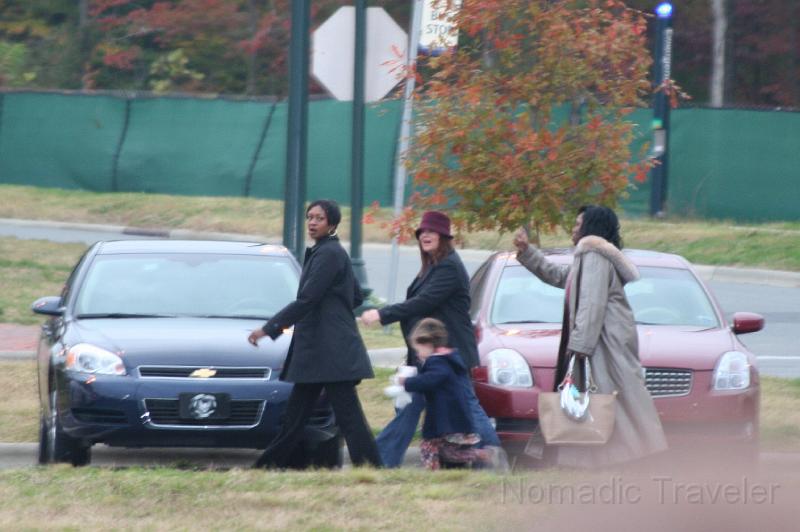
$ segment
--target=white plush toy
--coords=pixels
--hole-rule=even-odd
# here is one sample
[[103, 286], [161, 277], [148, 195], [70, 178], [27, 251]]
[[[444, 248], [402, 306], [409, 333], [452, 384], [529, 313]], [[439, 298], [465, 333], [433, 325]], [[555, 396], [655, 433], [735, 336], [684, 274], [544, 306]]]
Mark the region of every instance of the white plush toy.
[[395, 408], [399, 410], [408, 405], [412, 400], [411, 396], [399, 382], [399, 377], [412, 377], [417, 375], [417, 368], [414, 366], [400, 366], [395, 374], [390, 377], [390, 381], [392, 384], [384, 389], [384, 394], [390, 398], [394, 398]]

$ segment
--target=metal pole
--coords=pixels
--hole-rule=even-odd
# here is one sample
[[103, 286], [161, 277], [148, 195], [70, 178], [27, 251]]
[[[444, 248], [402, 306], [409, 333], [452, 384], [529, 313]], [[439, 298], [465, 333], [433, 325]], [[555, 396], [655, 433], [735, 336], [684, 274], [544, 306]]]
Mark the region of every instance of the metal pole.
[[289, 93], [286, 176], [283, 237], [283, 243], [295, 256], [300, 262], [304, 259], [304, 208], [306, 188], [306, 164], [307, 146], [309, 51], [310, 0], [292, 0], [289, 72]]
[[[405, 183], [407, 178], [406, 165], [406, 157], [411, 141], [411, 122], [413, 110], [413, 93], [415, 86], [415, 75], [406, 78], [404, 90], [404, 101], [394, 171], [394, 212], [395, 218], [401, 214], [405, 198]], [[408, 47], [407, 62], [408, 73], [413, 73], [418, 53], [418, 47], [422, 13], [423, 0], [412, 0], [413, 5]], [[397, 300], [396, 289], [399, 265], [399, 244], [398, 237], [393, 237], [392, 243], [388, 287], [388, 302], [393, 304]]]
[[656, 88], [661, 88], [654, 94], [654, 115], [653, 122], [654, 144], [654, 154], [658, 163], [651, 171], [651, 184], [650, 215], [656, 217], [663, 217], [666, 202], [668, 171], [668, 150], [670, 109], [669, 100], [663, 89], [663, 83], [671, 78], [672, 34], [672, 5], [667, 2], [661, 2], [656, 9], [657, 21], [655, 45], [654, 76], [654, 84]]
[[350, 254], [355, 276], [361, 285], [365, 298], [371, 291], [368, 286], [364, 260], [361, 253], [362, 233], [363, 195], [364, 171], [364, 141], [365, 85], [366, 31], [366, 0], [355, 0], [354, 84], [353, 88], [352, 144], [351, 161], [352, 168], [351, 179], [351, 249]]

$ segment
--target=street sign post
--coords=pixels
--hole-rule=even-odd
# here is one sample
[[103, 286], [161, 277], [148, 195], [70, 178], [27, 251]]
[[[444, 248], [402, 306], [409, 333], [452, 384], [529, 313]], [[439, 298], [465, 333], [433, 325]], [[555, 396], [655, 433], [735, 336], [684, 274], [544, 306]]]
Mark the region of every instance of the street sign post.
[[310, 9], [310, 0], [295, 0], [292, 4], [290, 53], [289, 68], [290, 74], [287, 151], [285, 187], [283, 243], [301, 263], [304, 255], [304, 206], [305, 202], [308, 99], [308, 64]]
[[350, 251], [354, 272], [366, 296], [371, 291], [368, 287], [365, 265], [361, 255], [364, 167], [364, 103], [380, 100], [394, 88], [403, 76], [398, 67], [403, 61], [408, 40], [406, 34], [381, 7], [366, 8], [366, 0], [357, 0], [354, 7], [341, 7], [313, 33], [312, 58], [312, 75], [338, 100], [353, 102], [352, 146], [351, 155], [351, 247]]
[[659, 162], [651, 170], [651, 182], [650, 215], [656, 217], [663, 217], [666, 205], [668, 172], [670, 109], [669, 98], [665, 91], [665, 82], [669, 81], [671, 77], [672, 45], [673, 35], [672, 23], [673, 7], [669, 2], [661, 2], [656, 9], [656, 30], [654, 68], [654, 85], [657, 90], [654, 96], [653, 141], [653, 154]]
[[356, 0], [355, 21], [354, 67], [353, 88], [351, 159], [351, 249], [350, 254], [354, 274], [360, 285], [364, 301], [372, 291], [368, 286], [368, 281], [364, 261], [361, 254], [364, 169], [364, 143], [365, 139], [364, 120], [365, 116], [366, 54], [366, 37], [367, 33], [366, 0]]

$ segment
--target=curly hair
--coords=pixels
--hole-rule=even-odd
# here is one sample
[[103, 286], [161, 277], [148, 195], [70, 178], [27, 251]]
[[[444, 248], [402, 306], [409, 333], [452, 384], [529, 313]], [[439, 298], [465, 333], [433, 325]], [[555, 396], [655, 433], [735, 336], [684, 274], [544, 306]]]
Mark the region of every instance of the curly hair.
[[602, 206], [592, 205], [584, 205], [578, 209], [578, 213], [583, 215], [579, 236], [582, 237], [591, 235], [598, 236], [606, 240], [619, 249], [622, 249], [623, 245], [622, 239], [620, 235], [620, 226], [618, 218], [615, 212], [610, 208]]

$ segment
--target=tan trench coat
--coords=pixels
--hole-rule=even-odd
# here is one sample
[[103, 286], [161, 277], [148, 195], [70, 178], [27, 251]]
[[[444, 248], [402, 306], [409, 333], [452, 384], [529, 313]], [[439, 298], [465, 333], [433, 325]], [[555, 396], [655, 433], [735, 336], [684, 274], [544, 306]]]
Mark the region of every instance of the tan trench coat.
[[[546, 283], [563, 288], [570, 282], [569, 320], [570, 334], [567, 349], [590, 356], [593, 377], [600, 393], [618, 392], [615, 428], [609, 443], [602, 446], [562, 446], [558, 448], [556, 461], [558, 465], [577, 467], [597, 467], [629, 461], [667, 449], [667, 443], [654, 403], [645, 385], [638, 353], [638, 336], [634, 318], [623, 288], [626, 283], [639, 279], [638, 269], [616, 247], [598, 236], [587, 236], [579, 241], [572, 266], [553, 264], [533, 245], [517, 256], [519, 262]], [[577, 275], [569, 275], [572, 271], [576, 272], [582, 267], [580, 291], [576, 290]], [[580, 298], [577, 316], [575, 296], [578, 291]]]

